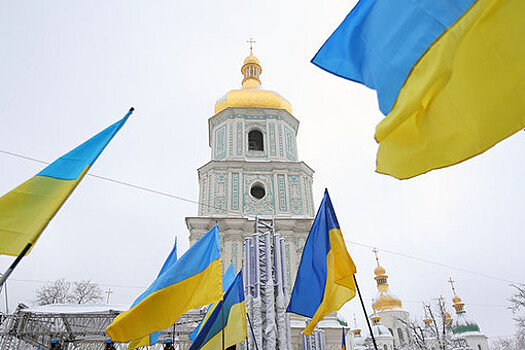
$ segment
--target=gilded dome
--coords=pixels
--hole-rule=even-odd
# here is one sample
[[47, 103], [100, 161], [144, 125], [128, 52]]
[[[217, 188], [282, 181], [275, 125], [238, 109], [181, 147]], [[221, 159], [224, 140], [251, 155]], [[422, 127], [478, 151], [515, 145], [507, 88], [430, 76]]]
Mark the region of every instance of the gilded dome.
[[386, 271], [383, 267], [378, 265], [374, 271], [374, 272], [376, 276], [385, 275]]
[[376, 276], [374, 278], [377, 283], [378, 293], [376, 297], [373, 301], [373, 309], [380, 311], [389, 310], [402, 307], [402, 301], [391, 293], [389, 290], [388, 280], [388, 276], [386, 275], [386, 271], [379, 263], [379, 259], [377, 255], [378, 251], [374, 248], [374, 252], [376, 256], [377, 267], [375, 268], [374, 272]]
[[244, 65], [251, 64], [255, 64], [259, 65], [259, 63], [258, 59], [254, 56], [252, 52], [250, 52], [250, 54], [244, 61]]
[[250, 55], [244, 61], [241, 71], [244, 77], [242, 81], [242, 88], [230, 91], [218, 100], [215, 105], [215, 115], [228, 108], [255, 108], [282, 109], [288, 111], [291, 115], [292, 111], [291, 103], [276, 92], [262, 89], [259, 76], [262, 72], [262, 69], [257, 58], [253, 54], [250, 48]]

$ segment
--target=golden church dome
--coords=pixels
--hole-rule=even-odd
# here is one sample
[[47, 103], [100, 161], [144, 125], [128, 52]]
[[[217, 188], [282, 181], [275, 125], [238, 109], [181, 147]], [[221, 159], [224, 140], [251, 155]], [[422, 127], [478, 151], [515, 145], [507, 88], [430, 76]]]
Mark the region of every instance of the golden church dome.
[[257, 58], [252, 54], [252, 48], [250, 48], [250, 55], [244, 61], [241, 71], [244, 77], [242, 81], [242, 88], [230, 91], [218, 100], [215, 105], [215, 115], [228, 108], [255, 108], [282, 109], [292, 113], [292, 108], [290, 103], [278, 93], [273, 91], [261, 89], [261, 82], [258, 76], [262, 73], [262, 69]]
[[378, 251], [374, 248], [374, 252], [376, 256], [377, 266], [374, 272], [376, 276], [374, 278], [377, 283], [378, 293], [376, 297], [373, 301], [373, 309], [380, 311], [388, 310], [402, 307], [402, 301], [391, 293], [389, 290], [388, 280], [388, 276], [386, 274], [386, 270], [379, 264], [379, 260], [377, 254]]
[[250, 55], [244, 60], [244, 65], [251, 64], [255, 64], [259, 65], [259, 62], [257, 58], [253, 55], [252, 51], [250, 51]]
[[385, 275], [386, 271], [383, 267], [378, 265], [374, 271], [374, 274], [377, 276], [381, 275]]

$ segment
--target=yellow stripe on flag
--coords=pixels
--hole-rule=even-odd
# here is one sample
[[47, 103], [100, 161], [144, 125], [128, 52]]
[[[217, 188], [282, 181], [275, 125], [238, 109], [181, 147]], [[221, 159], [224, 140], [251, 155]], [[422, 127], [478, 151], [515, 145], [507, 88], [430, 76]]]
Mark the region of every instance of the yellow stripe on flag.
[[44, 176], [36, 176], [28, 180], [17, 187], [0, 198], [0, 254], [16, 256], [20, 254], [24, 247], [29, 243], [35, 244], [41, 233], [90, 168], [87, 165], [81, 175], [75, 180], [62, 180]]
[[356, 288], [353, 276], [356, 272], [356, 268], [346, 248], [342, 234], [340, 229], [334, 228], [329, 231], [329, 236], [331, 248], [327, 255], [327, 272], [326, 285], [323, 300], [311, 320], [308, 324], [303, 332], [306, 335], [311, 335], [319, 321], [320, 321], [328, 314], [332, 312], [337, 311], [348, 301], [354, 297], [356, 293]]
[[[236, 304], [231, 307], [229, 316], [227, 320], [225, 320], [226, 326], [224, 329], [224, 349], [242, 342], [247, 337], [246, 316], [246, 306], [244, 300], [243, 302]], [[201, 350], [211, 350], [222, 349], [222, 330], [201, 347]]]
[[217, 259], [211, 262], [205, 270], [180, 282], [154, 292], [130, 310], [118, 315], [106, 330], [111, 339], [118, 342], [126, 342], [143, 338], [151, 333], [165, 329], [167, 324], [174, 324], [182, 314], [192, 309], [206, 305], [222, 298], [222, 277], [221, 260]]
[[525, 0], [479, 0], [433, 44], [414, 67], [400, 92], [393, 108], [388, 115], [376, 128], [376, 140], [380, 143], [377, 160], [377, 171], [402, 179], [412, 177], [431, 170], [456, 164], [483, 152], [502, 140], [525, 127]]

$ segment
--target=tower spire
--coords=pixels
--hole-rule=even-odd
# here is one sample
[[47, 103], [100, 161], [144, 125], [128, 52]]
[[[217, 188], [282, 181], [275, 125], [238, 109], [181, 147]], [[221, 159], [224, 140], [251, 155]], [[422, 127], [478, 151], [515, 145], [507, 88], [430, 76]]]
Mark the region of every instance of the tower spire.
[[379, 310], [379, 311], [397, 308], [401, 308], [402, 304], [401, 300], [392, 295], [389, 290], [388, 280], [388, 276], [385, 269], [379, 264], [378, 251], [375, 247], [372, 251], [374, 252], [377, 265], [374, 271], [375, 276], [374, 279], [376, 280], [379, 293], [374, 302], [373, 305], [374, 310]]
[[252, 39], [254, 38], [249, 38], [251, 39], [247, 40], [247, 43], [251, 44], [250, 45], [250, 55], [253, 55], [253, 44], [257, 42], [254, 40]]
[[256, 41], [251, 38], [246, 42], [250, 44], [250, 53], [248, 57], [244, 61], [241, 71], [244, 77], [242, 83], [242, 89], [257, 89], [262, 84], [259, 77], [262, 72], [262, 69], [257, 58], [253, 54], [253, 45]]
[[457, 314], [464, 313], [464, 303], [462, 303], [462, 299], [457, 295], [456, 290], [454, 284], [455, 281], [451, 280], [453, 279], [451, 278], [447, 281], [450, 283], [452, 290], [454, 294], [454, 298], [452, 299], [453, 303], [453, 307], [455, 308]]

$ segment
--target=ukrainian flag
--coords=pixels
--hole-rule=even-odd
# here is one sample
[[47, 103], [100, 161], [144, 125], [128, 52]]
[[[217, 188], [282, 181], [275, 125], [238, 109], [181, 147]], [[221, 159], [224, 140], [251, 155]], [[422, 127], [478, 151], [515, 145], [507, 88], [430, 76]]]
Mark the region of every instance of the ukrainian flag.
[[32, 247], [36, 242], [42, 232], [100, 155], [111, 140], [125, 123], [133, 111], [132, 107], [129, 112], [120, 120], [63, 156], [59, 158], [39, 173], [0, 198], [0, 254], [18, 256], [28, 244]]
[[431, 170], [456, 164], [483, 152], [502, 140], [525, 127], [525, 86], [523, 82], [525, 78], [525, 22], [522, 17], [525, 12], [525, 1], [521, 0], [360, 0], [343, 22], [321, 48], [311, 62], [334, 74], [363, 84], [377, 91], [380, 111], [387, 116], [377, 125], [375, 137], [379, 145], [377, 160], [377, 171], [402, 179], [413, 177]]
[[[224, 300], [220, 301], [202, 328], [197, 337], [191, 345], [190, 350], [198, 349], [209, 350], [224, 349], [242, 342], [247, 337], [246, 314], [247, 316], [245, 303], [242, 270], [241, 270], [224, 296]], [[224, 337], [224, 345], [222, 342]]]
[[[219, 302], [217, 302], [210, 305], [208, 309], [206, 314], [199, 324], [194, 330], [193, 332], [189, 334], [189, 338], [193, 341], [197, 338], [198, 334], [217, 306]], [[235, 271], [232, 262], [229, 267], [223, 276], [222, 282], [223, 286], [223, 294], [227, 291], [233, 283], [236, 277]]]
[[303, 332], [307, 336], [312, 334], [318, 322], [331, 312], [339, 310], [344, 304], [355, 296], [356, 288], [353, 276], [356, 272], [356, 267], [347, 251], [341, 231], [327, 189], [307, 239], [303, 252], [287, 311], [311, 318], [311, 320]]
[[178, 260], [156, 279], [144, 293], [137, 298], [129, 310], [117, 316], [105, 331], [113, 341], [124, 342], [140, 339], [150, 334], [167, 328], [176, 323], [180, 316], [188, 311], [217, 301], [222, 298], [222, 284], [221, 263], [219, 245], [218, 227], [217, 225], [200, 239]]
[[[128, 350], [132, 350], [140, 347], [149, 346], [156, 344], [160, 335], [161, 331], [158, 331], [151, 334], [140, 339], [129, 342], [128, 346]], [[175, 239], [175, 243], [173, 249], [164, 263], [157, 277], [158, 278], [165, 272], [174, 264], [176, 263], [177, 259], [177, 239]]]

